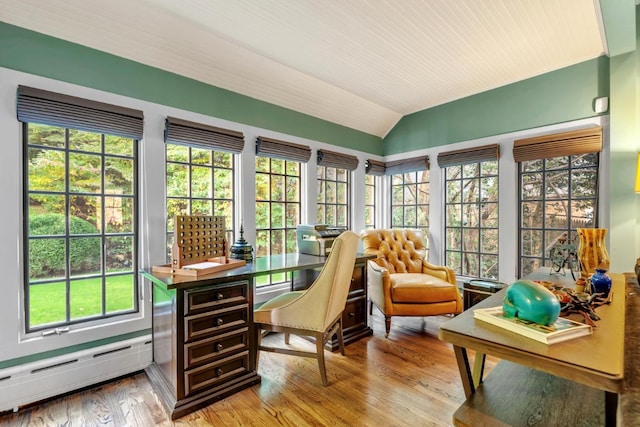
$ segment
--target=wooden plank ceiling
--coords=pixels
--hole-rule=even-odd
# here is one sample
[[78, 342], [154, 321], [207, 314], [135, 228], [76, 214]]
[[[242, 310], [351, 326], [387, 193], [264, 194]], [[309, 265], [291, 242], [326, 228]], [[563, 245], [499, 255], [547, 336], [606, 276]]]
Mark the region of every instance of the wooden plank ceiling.
[[0, 0], [0, 20], [8, 23], [100, 50], [368, 133], [383, 137], [404, 115], [594, 58], [606, 53], [598, 0], [205, 0]]

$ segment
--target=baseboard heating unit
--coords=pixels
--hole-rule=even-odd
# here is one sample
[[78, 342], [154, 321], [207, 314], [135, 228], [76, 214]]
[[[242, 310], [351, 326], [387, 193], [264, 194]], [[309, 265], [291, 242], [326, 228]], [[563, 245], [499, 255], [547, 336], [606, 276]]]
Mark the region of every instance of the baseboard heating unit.
[[17, 411], [20, 407], [124, 375], [144, 369], [151, 363], [152, 357], [151, 335], [146, 335], [93, 348], [38, 361], [0, 370], [0, 412]]

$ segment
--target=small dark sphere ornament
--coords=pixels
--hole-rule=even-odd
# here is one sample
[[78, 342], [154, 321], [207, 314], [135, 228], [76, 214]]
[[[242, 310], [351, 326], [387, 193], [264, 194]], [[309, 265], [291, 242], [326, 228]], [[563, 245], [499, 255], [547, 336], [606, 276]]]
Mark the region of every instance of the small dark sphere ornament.
[[230, 248], [230, 258], [244, 260], [248, 263], [252, 263], [253, 259], [252, 252], [253, 254], [253, 247], [244, 239], [243, 232], [243, 228], [241, 224], [240, 232], [240, 236], [234, 243]]

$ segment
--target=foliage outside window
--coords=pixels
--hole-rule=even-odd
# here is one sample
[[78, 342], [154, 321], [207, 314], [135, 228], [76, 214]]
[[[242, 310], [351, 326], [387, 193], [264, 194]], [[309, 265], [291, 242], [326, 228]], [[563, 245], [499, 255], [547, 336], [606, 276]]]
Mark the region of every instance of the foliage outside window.
[[375, 207], [376, 203], [376, 186], [377, 180], [376, 176], [372, 175], [365, 175], [365, 229], [372, 229], [376, 228], [377, 221], [376, 220], [376, 211]]
[[427, 232], [429, 227], [429, 170], [423, 170], [421, 171], [396, 174], [391, 175], [391, 228], [414, 228], [421, 229]]
[[[295, 253], [297, 249], [296, 229], [300, 222], [301, 214], [300, 192], [301, 168], [301, 163], [299, 162], [266, 157], [256, 156], [256, 253], [256, 257], [289, 253]], [[286, 281], [291, 273], [265, 276], [258, 278], [257, 287]]]
[[350, 197], [350, 171], [346, 169], [324, 166], [317, 166], [317, 179], [318, 185], [317, 208], [317, 223], [350, 228], [350, 223], [349, 203]]
[[447, 166], [445, 170], [445, 262], [456, 274], [465, 276], [498, 279], [498, 160]]
[[27, 331], [61, 326], [138, 311], [137, 262], [137, 141], [129, 138], [54, 126], [24, 123], [25, 156], [26, 252], [27, 253], [25, 291]]
[[233, 177], [234, 157], [232, 153], [215, 151], [210, 149], [167, 143], [166, 148], [166, 184], [167, 206], [167, 260], [170, 261], [175, 215], [207, 215], [224, 216], [228, 236], [233, 236], [234, 229], [233, 214], [233, 207], [234, 181]]
[[576, 228], [597, 227], [598, 172], [599, 153], [584, 154], [523, 161], [519, 164], [520, 186], [520, 276], [526, 275], [543, 266], [551, 266], [550, 255], [555, 245], [563, 240], [578, 245]]

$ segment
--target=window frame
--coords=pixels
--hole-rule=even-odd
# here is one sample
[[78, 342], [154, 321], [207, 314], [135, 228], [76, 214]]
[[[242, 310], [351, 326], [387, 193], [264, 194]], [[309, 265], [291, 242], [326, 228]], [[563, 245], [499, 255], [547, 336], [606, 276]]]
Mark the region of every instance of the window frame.
[[[453, 164], [443, 167], [444, 183], [444, 218], [443, 222], [444, 232], [444, 243], [445, 265], [454, 269], [455, 274], [464, 277], [468, 277], [497, 280], [500, 272], [499, 267], [500, 260], [499, 247], [499, 161], [495, 159], [459, 164]], [[496, 200], [483, 202], [483, 186], [481, 181], [486, 178], [495, 179]], [[485, 226], [482, 218], [483, 206], [488, 204], [494, 206], [495, 226]], [[496, 242], [495, 251], [490, 252], [483, 250], [489, 245], [483, 244], [483, 233], [486, 229], [494, 232]], [[464, 195], [465, 182], [473, 182], [477, 187], [477, 201], [473, 202], [466, 201]], [[465, 207], [471, 208], [476, 207], [478, 216], [476, 226], [465, 225], [464, 221], [465, 215]], [[467, 255], [477, 256], [477, 274], [473, 274], [469, 271], [465, 271], [463, 259]], [[476, 249], [465, 249], [465, 234], [476, 229], [478, 241]], [[447, 209], [454, 206], [459, 207], [460, 217], [460, 225], [455, 226], [448, 223], [449, 215]], [[487, 271], [482, 269], [482, 260], [486, 257], [495, 257], [496, 261], [493, 269], [496, 275], [486, 275]], [[450, 248], [449, 230], [458, 230], [460, 238], [460, 248]], [[449, 183], [459, 183], [460, 194], [456, 201], [452, 201], [448, 193], [451, 187]], [[483, 174], [485, 163], [495, 163], [494, 173]], [[450, 257], [453, 254], [458, 254], [460, 259], [459, 268], [452, 265]], [[476, 167], [477, 174], [469, 176], [465, 174], [465, 169], [470, 166]], [[449, 178], [451, 168], [459, 168], [459, 174], [454, 178]]]
[[[299, 161], [273, 157], [257, 154], [254, 161], [256, 180], [256, 184], [259, 180], [258, 175], [263, 175], [268, 176], [269, 186], [269, 193], [268, 198], [258, 200], [258, 195], [256, 191], [255, 201], [256, 205], [256, 225], [255, 229], [256, 237], [256, 252], [255, 256], [265, 256], [288, 253], [288, 247], [291, 242], [297, 251], [297, 226], [302, 222], [302, 203], [304, 163]], [[291, 272], [261, 276], [256, 278], [256, 290], [263, 292], [268, 288], [290, 282], [292, 277]], [[267, 203], [269, 206], [269, 228], [259, 228], [257, 223], [258, 203]], [[273, 200], [272, 187], [272, 180], [274, 176], [281, 177], [284, 182], [283, 195], [283, 201]], [[272, 208], [274, 203], [283, 205], [284, 227], [273, 227], [272, 218]], [[271, 238], [273, 231], [280, 231], [284, 233], [284, 252], [273, 252], [272, 240]], [[297, 179], [297, 201], [287, 201], [287, 193], [289, 178], [293, 178]], [[290, 205], [297, 205], [298, 216], [294, 224], [288, 225], [287, 207]], [[261, 232], [267, 232], [267, 254], [261, 254], [258, 244], [258, 237]], [[269, 172], [261, 171], [258, 170], [257, 163], [259, 158], [266, 160], [269, 166]], [[273, 173], [273, 162], [282, 162], [283, 168], [283, 173]], [[297, 166], [297, 175], [290, 175], [288, 165], [294, 162]]]
[[[523, 274], [525, 260], [540, 260], [541, 264], [536, 268], [550, 267], [550, 246], [553, 242], [547, 242], [547, 233], [551, 230], [556, 230], [559, 237], [561, 232], [566, 232], [569, 244], [578, 245], [577, 229], [571, 227], [573, 220], [571, 205], [573, 200], [593, 200], [593, 217], [591, 227], [599, 227], [599, 199], [600, 195], [599, 186], [601, 170], [601, 152], [597, 152], [569, 154], [560, 156], [518, 161], [518, 245], [517, 272], [520, 278]], [[523, 227], [523, 203], [528, 202], [540, 202], [544, 205], [547, 200], [558, 202], [566, 201], [568, 203], [567, 210], [569, 214], [566, 221], [567, 227], [561, 228], [546, 228], [548, 218], [543, 209], [542, 228]], [[595, 171], [594, 181], [595, 193], [593, 197], [571, 197], [572, 191], [572, 171], [579, 169], [591, 169]], [[567, 187], [569, 191], [566, 198], [547, 198], [547, 173], [559, 172], [559, 171], [567, 170]], [[542, 197], [538, 199], [523, 199], [523, 174], [530, 174], [541, 173], [543, 181], [541, 185], [542, 189]], [[524, 243], [523, 234], [525, 230], [538, 230], [542, 237], [542, 256], [524, 255], [523, 251]], [[574, 167], [574, 158], [587, 155], [595, 155], [595, 162], [590, 166], [580, 166]], [[547, 162], [557, 161], [562, 158], [567, 158], [567, 168], [547, 168]], [[542, 162], [543, 168], [527, 172], [523, 170], [526, 164], [537, 161]]]
[[[213, 146], [181, 144], [166, 142], [164, 151], [165, 159], [165, 212], [166, 216], [165, 227], [165, 242], [167, 262], [171, 262], [171, 248], [174, 230], [169, 224], [173, 224], [173, 218], [169, 218], [169, 200], [186, 200], [188, 205], [186, 209], [179, 214], [189, 215], [193, 215], [193, 201], [210, 201], [211, 205], [211, 215], [216, 215], [215, 205], [217, 201], [228, 202], [230, 205], [230, 218], [225, 218], [225, 234], [230, 245], [233, 244], [232, 238], [235, 234], [235, 213], [236, 201], [235, 192], [237, 187], [236, 178], [236, 174], [237, 154], [230, 152], [219, 150], [215, 150]], [[188, 194], [184, 196], [170, 196], [167, 188], [168, 182], [167, 165], [174, 164], [188, 167], [187, 186], [187, 190]], [[206, 167], [211, 169], [210, 193], [212, 197], [193, 197], [192, 181], [192, 170], [194, 166], [197, 167]], [[227, 170], [231, 180], [230, 198], [215, 198], [215, 173], [217, 169]], [[187, 161], [183, 162], [169, 160], [168, 151], [170, 146], [183, 147], [188, 150], [188, 156]], [[211, 157], [211, 162], [209, 165], [193, 162], [193, 149], [205, 151], [208, 151]], [[231, 162], [231, 167], [221, 167], [215, 166], [214, 161], [216, 154], [229, 155]]]
[[[140, 138], [119, 136], [131, 140], [132, 152], [130, 156], [108, 152], [105, 148], [105, 137], [119, 135], [93, 130], [86, 130], [61, 125], [22, 121], [23, 209], [23, 288], [24, 330], [26, 335], [37, 333], [46, 334], [48, 329], [67, 333], [70, 327], [80, 325], [85, 328], [91, 325], [113, 323], [113, 318], [128, 318], [132, 315], [139, 315], [141, 308], [140, 300], [139, 263], [139, 219], [139, 204], [141, 196], [139, 186], [139, 150]], [[30, 287], [34, 284], [30, 277], [30, 241], [47, 238], [38, 235], [34, 240], [30, 232], [30, 199], [32, 194], [51, 195], [63, 195], [65, 202], [64, 213], [66, 220], [64, 235], [55, 235], [56, 238], [63, 238], [65, 242], [65, 272], [63, 278], [51, 278], [40, 281], [35, 285], [65, 281], [65, 321], [48, 323], [30, 327], [31, 319]], [[115, 233], [106, 231], [106, 207], [105, 199], [115, 195], [106, 191], [105, 172], [108, 158], [123, 159], [130, 159], [132, 167], [131, 195], [119, 196], [131, 200], [131, 231]], [[65, 187], [63, 191], [30, 190], [30, 169], [29, 150], [31, 146], [41, 150], [52, 150], [64, 153]], [[100, 156], [101, 173], [100, 182], [101, 192], [69, 191], [69, 158], [72, 153]], [[100, 213], [95, 215], [101, 219], [101, 230], [94, 234], [71, 234], [69, 220], [72, 216], [69, 210], [70, 199], [77, 195], [100, 198]], [[101, 278], [101, 314], [72, 319], [71, 287], [73, 282], [92, 278]], [[100, 238], [100, 272], [87, 275], [74, 275], [71, 270], [70, 257], [70, 240], [83, 237]], [[107, 272], [108, 267], [106, 247], [109, 237], [131, 237], [131, 268], [125, 272]], [[108, 278], [131, 275], [132, 308], [125, 310], [107, 312]], [[29, 125], [43, 125], [64, 130], [64, 147], [52, 147], [30, 143]], [[100, 151], [84, 151], [70, 147], [70, 131], [86, 132], [100, 135]]]
[[[390, 176], [389, 210], [390, 216], [389, 220], [391, 228], [407, 228], [416, 229], [424, 231], [426, 236], [429, 233], [430, 221], [429, 217], [430, 213], [430, 199], [431, 195], [430, 186], [430, 171], [428, 168], [422, 170], [403, 172], [392, 174]], [[406, 217], [407, 217], [406, 210], [407, 206], [415, 207], [416, 213], [416, 225], [407, 224]], [[428, 203], [424, 204], [418, 203], [419, 197], [418, 198], [419, 185], [426, 186], [429, 192], [427, 196]], [[415, 203], [411, 204], [406, 204], [406, 190], [409, 185], [416, 187], [415, 197]], [[426, 206], [426, 216], [427, 225], [419, 224], [418, 217], [418, 211], [421, 206]], [[395, 188], [402, 188], [402, 204], [394, 204], [394, 192]], [[402, 220], [399, 224], [394, 222], [394, 208], [402, 207]], [[407, 176], [413, 176], [415, 182], [407, 184]], [[422, 174], [422, 177], [426, 176], [427, 180], [420, 180], [418, 183], [418, 174]], [[398, 179], [402, 183], [397, 183]]]
[[[316, 220], [320, 223], [336, 227], [342, 227], [351, 228], [352, 218], [351, 208], [352, 206], [352, 171], [348, 169], [335, 167], [331, 166], [317, 165], [316, 170], [317, 196], [317, 207]], [[327, 183], [331, 183], [335, 185], [336, 197], [335, 203], [331, 203], [327, 202]], [[346, 203], [339, 203], [338, 198], [338, 186], [341, 184], [345, 185], [346, 189], [345, 191]], [[335, 217], [336, 221], [332, 222], [327, 222], [327, 207], [335, 206]], [[345, 210], [345, 224], [338, 224], [338, 209], [342, 206]], [[327, 178], [331, 169], [335, 174], [335, 179], [331, 179]], [[340, 171], [344, 171], [345, 180], [339, 180]], [[323, 212], [323, 218], [319, 217], [320, 212]], [[319, 200], [323, 194], [324, 200]]]

